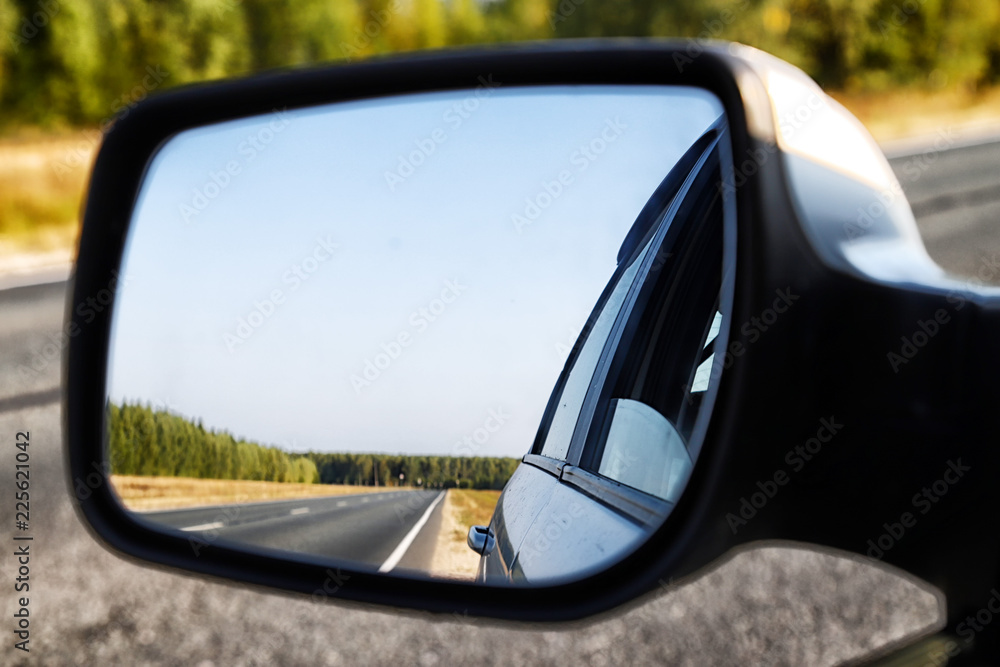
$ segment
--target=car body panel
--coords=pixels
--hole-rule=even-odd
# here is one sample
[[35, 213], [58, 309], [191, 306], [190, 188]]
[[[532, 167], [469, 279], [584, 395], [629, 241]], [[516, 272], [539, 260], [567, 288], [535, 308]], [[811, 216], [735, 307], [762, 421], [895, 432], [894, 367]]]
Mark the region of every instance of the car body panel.
[[590, 569], [594, 569], [632, 550], [648, 533], [648, 528], [627, 517], [566, 483], [557, 483], [548, 497], [548, 501], [536, 515], [518, 550], [512, 580], [534, 581], [563, 578], [568, 575], [576, 576]]
[[490, 527], [497, 543], [492, 550], [482, 556], [479, 568], [480, 579], [488, 581], [502, 581], [511, 579], [518, 549], [527, 535], [535, 518], [549, 500], [559, 483], [558, 478], [532, 465], [521, 463], [507, 484], [499, 499]]

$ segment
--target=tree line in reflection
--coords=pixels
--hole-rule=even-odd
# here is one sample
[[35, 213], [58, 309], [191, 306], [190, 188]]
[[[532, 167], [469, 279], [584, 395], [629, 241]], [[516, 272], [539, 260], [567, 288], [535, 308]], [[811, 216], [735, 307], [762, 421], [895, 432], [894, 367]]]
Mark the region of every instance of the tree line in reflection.
[[109, 405], [109, 443], [112, 474], [190, 477], [197, 478], [312, 483], [319, 482], [320, 478], [316, 465], [308, 456], [287, 453], [279, 448], [237, 438], [225, 431], [216, 431], [172, 413], [139, 404]]
[[206, 429], [203, 424], [169, 412], [138, 403], [118, 405], [111, 403], [109, 407], [109, 451], [112, 474], [124, 475], [168, 476], [217, 479], [358, 485], [363, 486], [410, 486], [432, 488], [502, 489], [520, 462], [515, 458], [308, 452], [303, 454], [290, 453], [276, 447], [238, 438], [223, 430]]
[[502, 489], [520, 462], [515, 458], [404, 455], [350, 453], [310, 453], [306, 455], [317, 465], [321, 483], [390, 486], [395, 485], [416, 486], [428, 488], [447, 488]]

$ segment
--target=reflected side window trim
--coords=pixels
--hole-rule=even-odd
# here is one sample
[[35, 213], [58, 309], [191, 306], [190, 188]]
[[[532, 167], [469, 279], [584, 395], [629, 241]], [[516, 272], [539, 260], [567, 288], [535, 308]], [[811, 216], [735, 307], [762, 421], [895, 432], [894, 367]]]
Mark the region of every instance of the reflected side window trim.
[[[580, 466], [602, 477], [608, 474], [600, 471], [611, 424], [611, 413], [607, 412], [614, 403], [611, 399], [608, 377], [619, 375], [621, 363], [631, 356], [630, 348], [636, 344], [634, 337], [636, 322], [628, 322], [618, 346], [609, 358], [604, 383], [599, 387], [592, 416], [591, 432], [586, 433]], [[700, 198], [716, 189], [712, 181], [721, 176], [720, 154], [712, 154], [703, 172], [698, 174], [690, 197], [681, 204], [680, 214], [690, 215], [697, 212]], [[696, 431], [697, 420], [707, 413], [699, 404], [690, 433], [683, 440], [693, 467], [697, 460], [691, 450], [700, 451], [693, 441]], [[724, 266], [724, 257], [719, 256], [719, 280], [715, 288], [706, 292], [705, 296], [715, 295], [713, 310], [717, 313], [727, 273]], [[681, 411], [672, 417], [670, 422], [680, 429], [689, 392], [687, 388], [680, 401]], [[708, 321], [694, 340], [698, 341], [698, 347], [704, 352], [705, 340], [713, 326], [714, 318]], [[718, 229], [720, 249], [724, 255], [725, 211], [720, 198], [719, 202], [722, 219]], [[648, 290], [640, 296], [642, 308], [656, 293]], [[679, 224], [675, 229], [679, 235], [691, 229]], [[688, 372], [688, 386], [696, 370], [694, 366]], [[609, 476], [609, 480], [625, 483], [624, 480]], [[710, 287], [708, 282], [700, 285], [699, 290]], [[719, 327], [720, 334], [725, 320], [724, 316]], [[709, 213], [712, 207], [710, 203], [704, 212]], [[684, 211], [687, 206], [694, 206], [693, 210]], [[690, 328], [691, 334], [698, 329]]]
[[[635, 522], [651, 528], [658, 528], [664, 517], [668, 517], [674, 506], [669, 502], [580, 467], [572, 461], [563, 466], [560, 481], [570, 485]], [[735, 290], [734, 282], [736, 255], [736, 203], [734, 193], [722, 188], [723, 226], [722, 287], [719, 299], [719, 311], [724, 315], [716, 340], [723, 343], [729, 339]], [[717, 140], [703, 154], [695, 173], [700, 170], [712, 150], [718, 150], [720, 175], [723, 183], [733, 183], [735, 174], [727, 124], [723, 118], [718, 125]], [[703, 410], [698, 414], [689, 445], [692, 462], [696, 465], [711, 415], [711, 410]], [[725, 355], [716, 354], [711, 372], [715, 379], [708, 387], [703, 405], [712, 406], [716, 396]], [[675, 198], [673, 202], [679, 204], [690, 189], [690, 183]], [[582, 451], [576, 450], [577, 462]], [[570, 457], [575, 453], [571, 446]], [[596, 402], [589, 409], [596, 409]]]
[[598, 474], [573, 465], [567, 465], [563, 467], [560, 481], [573, 487], [639, 525], [649, 528], [656, 528], [674, 507], [673, 503]]
[[558, 478], [560, 477], [565, 466], [566, 462], [546, 456], [532, 453], [528, 453], [522, 458], [522, 462], [540, 469]]
[[[646, 253], [650, 244], [646, 242], [636, 248], [627, 261], [619, 263], [596, 305], [585, 323], [582, 331], [569, 355], [543, 414], [542, 420], [529, 454], [543, 456], [543, 451], [548, 440], [553, 422], [568, 382], [600, 318], [615, 292], [619, 289], [625, 276]], [[629, 296], [636, 281], [642, 277], [641, 265], [631, 280], [622, 303], [610, 327], [610, 331], [614, 332], [623, 308], [627, 305]], [[607, 338], [601, 343], [595, 369], [599, 368], [607, 342]], [[586, 397], [589, 393], [593, 380], [593, 373], [585, 391], [581, 411], [586, 404]], [[567, 450], [566, 458], [553, 460], [566, 461], [570, 454], [575, 426]], [[652, 235], [652, 230], [647, 235]]]
[[[651, 244], [651, 240], [677, 210], [675, 204], [685, 197], [690, 187], [691, 174], [697, 172], [713, 146], [718, 145], [720, 138], [728, 135], [727, 118], [723, 114], [708, 128], [704, 134], [677, 163], [658, 188], [653, 198], [641, 212], [636, 224], [626, 237], [619, 251], [618, 264], [569, 353], [544, 410], [539, 427], [528, 454], [542, 456], [542, 451], [548, 439], [551, 426], [569, 378], [577, 361], [610, 297], [618, 286], [623, 275]], [[557, 459], [566, 462], [572, 462], [572, 447], [575, 436], [575, 427], [564, 459]], [[651, 209], [660, 211], [654, 221], [639, 225]], [[586, 397], [593, 385], [593, 375], [580, 412], [586, 409]], [[645, 280], [645, 274], [639, 271], [633, 281]], [[603, 346], [595, 373], [603, 357]], [[612, 324], [613, 333], [618, 322], [617, 318]], [[629, 291], [623, 308], [628, 305]], [[728, 156], [728, 144], [724, 142], [726, 151]]]
[[[596, 370], [593, 376], [571, 440], [566, 462], [573, 466], [580, 465], [599, 401], [601, 390], [607, 380], [608, 373], [626, 326], [630, 322], [640, 294], [658, 254], [651, 251], [646, 254], [639, 272], [630, 288], [624, 304], [619, 313], [612, 330], [611, 334], [605, 342]], [[672, 222], [680, 209], [696, 179], [716, 149], [725, 133], [718, 132], [702, 153], [697, 162], [685, 179], [683, 185], [672, 201], [662, 221], [656, 228], [656, 233], [651, 243], [651, 248], [661, 248], [670, 230], [673, 226]]]

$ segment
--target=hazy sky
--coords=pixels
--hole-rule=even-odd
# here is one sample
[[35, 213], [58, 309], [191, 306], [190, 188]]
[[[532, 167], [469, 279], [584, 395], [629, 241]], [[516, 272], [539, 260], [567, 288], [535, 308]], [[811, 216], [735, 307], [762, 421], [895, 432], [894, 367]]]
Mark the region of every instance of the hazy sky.
[[137, 203], [122, 272], [127, 281], [116, 307], [110, 382], [111, 400], [144, 401], [246, 438], [295, 450], [354, 451], [521, 456], [528, 450], [567, 353], [613, 271], [618, 248], [642, 206], [679, 157], [723, 111], [707, 92], [681, 88], [604, 86], [494, 89], [417, 95], [284, 112], [184, 132], [167, 143], [153, 160]]

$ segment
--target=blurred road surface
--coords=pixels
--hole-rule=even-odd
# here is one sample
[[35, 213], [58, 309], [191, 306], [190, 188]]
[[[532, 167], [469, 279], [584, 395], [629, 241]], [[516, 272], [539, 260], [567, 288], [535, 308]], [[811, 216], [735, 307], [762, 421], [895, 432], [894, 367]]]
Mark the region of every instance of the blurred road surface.
[[352, 561], [383, 571], [406, 569], [426, 572], [431, 569], [436, 537], [440, 528], [443, 491], [387, 491], [383, 492], [179, 509], [141, 513], [143, 519], [191, 533], [195, 538], [206, 533], [212, 540], [219, 539], [260, 547]]

